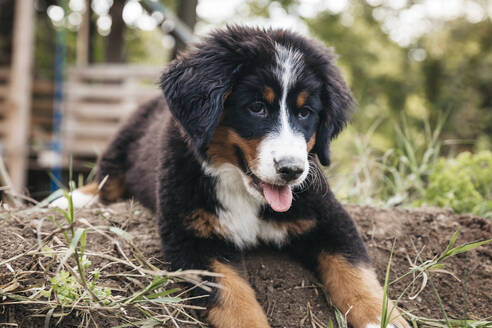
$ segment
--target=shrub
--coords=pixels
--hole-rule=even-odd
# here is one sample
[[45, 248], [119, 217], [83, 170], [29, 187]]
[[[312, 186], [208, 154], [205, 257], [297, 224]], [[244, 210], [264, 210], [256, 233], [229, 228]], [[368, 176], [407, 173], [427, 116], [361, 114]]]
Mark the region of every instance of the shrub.
[[488, 216], [492, 216], [492, 152], [488, 151], [483, 151], [476, 154], [471, 154], [468, 152], [461, 153], [455, 158], [447, 159], [441, 158], [432, 172], [429, 176], [428, 185], [422, 202], [432, 205], [450, 207], [457, 212], [472, 212], [481, 215]]
[[365, 135], [354, 134], [348, 142], [354, 155], [349, 164], [331, 168], [326, 172], [333, 184], [335, 193], [343, 202], [384, 206], [420, 206], [424, 204], [441, 207], [449, 207], [459, 213], [474, 213], [481, 216], [492, 217], [492, 151], [484, 151], [474, 154], [463, 152], [455, 158], [441, 158], [441, 149], [448, 144], [457, 144], [457, 140], [441, 141], [440, 133], [444, 120], [439, 121], [436, 127], [432, 128], [425, 120], [423, 128], [412, 130], [405, 119], [396, 128], [395, 146], [382, 154], [370, 144], [378, 125], [377, 121]]

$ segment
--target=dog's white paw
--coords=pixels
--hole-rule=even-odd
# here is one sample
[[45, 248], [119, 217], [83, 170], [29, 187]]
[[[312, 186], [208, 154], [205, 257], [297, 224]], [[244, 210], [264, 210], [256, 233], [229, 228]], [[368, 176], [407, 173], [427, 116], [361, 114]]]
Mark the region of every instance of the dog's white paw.
[[[402, 318], [398, 318], [398, 319], [386, 325], [386, 328], [405, 328], [410, 327], [406, 321]], [[381, 328], [381, 324], [380, 322], [378, 323], [371, 323], [366, 325], [365, 328]]]
[[380, 328], [380, 325], [379, 325], [375, 323], [370, 323], [372, 324], [368, 324], [364, 327], [367, 328]]
[[[370, 324], [367, 324], [365, 328], [381, 328], [381, 324], [379, 323], [380, 324], [374, 323]], [[395, 327], [393, 324], [387, 324], [386, 328], [397, 328], [399, 327]]]
[[[95, 203], [98, 199], [97, 195], [90, 194], [86, 194], [78, 190], [72, 191], [72, 201], [74, 208], [82, 208], [87, 207]], [[49, 208], [55, 208], [68, 209], [68, 199], [62, 196], [62, 197], [56, 199], [49, 204]]]

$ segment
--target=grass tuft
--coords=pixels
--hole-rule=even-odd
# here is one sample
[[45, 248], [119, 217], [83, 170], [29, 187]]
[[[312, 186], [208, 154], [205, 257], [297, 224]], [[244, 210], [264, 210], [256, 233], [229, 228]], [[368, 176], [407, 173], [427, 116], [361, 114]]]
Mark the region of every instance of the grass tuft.
[[[36, 213], [47, 218], [40, 221], [37, 228], [38, 243], [23, 253], [2, 261], [0, 265], [12, 269], [5, 276], [7, 283], [0, 285], [0, 305], [22, 305], [33, 309], [33, 316], [44, 318], [45, 326], [58, 325], [65, 318], [76, 313], [81, 327], [92, 325], [97, 327], [97, 322], [103, 317], [123, 324], [118, 327], [151, 327], [171, 324], [176, 327], [183, 323], [199, 325], [204, 324], [190, 314], [190, 310], [202, 310], [202, 308], [187, 304], [189, 291], [179, 288], [179, 282], [191, 282], [203, 289], [210, 291], [213, 284], [201, 280], [205, 276], [218, 276], [213, 273], [198, 270], [171, 272], [158, 269], [161, 263], [154, 259], [147, 259], [132, 241], [133, 236], [121, 228], [112, 226], [94, 226], [82, 218], [77, 218], [71, 197], [72, 185], [70, 191], [65, 191], [64, 196], [68, 201], [68, 210], [57, 209], [31, 208], [30, 213]], [[91, 250], [92, 239], [111, 245], [117, 253]], [[29, 267], [32, 269], [16, 270], [12, 267]], [[118, 265], [117, 273], [109, 269]], [[25, 210], [18, 210], [23, 215]]]
[[[457, 279], [453, 274], [443, 269], [444, 265], [444, 261], [458, 254], [469, 252], [481, 246], [492, 242], [492, 239], [467, 243], [459, 246], [455, 246], [456, 241], [459, 233], [459, 229], [451, 236], [447, 247], [440, 255], [428, 260], [423, 261], [419, 264], [411, 263], [410, 271], [391, 281], [389, 279], [390, 268], [395, 245], [394, 241], [390, 254], [385, 277], [383, 302], [381, 324], [381, 328], [386, 328], [390, 322], [390, 318], [392, 318], [392, 313], [398, 305], [402, 298], [406, 296], [411, 300], [415, 299], [424, 289], [429, 283], [433, 291], [442, 314], [443, 319], [430, 319], [414, 315], [407, 311], [402, 311], [405, 315], [414, 325], [429, 325], [430, 322], [434, 324], [430, 326], [453, 328], [451, 327], [492, 327], [492, 323], [489, 319], [479, 320], [468, 320], [450, 319], [444, 309], [444, 305], [436, 287], [432, 280], [431, 275], [434, 273], [443, 273], [448, 274]], [[391, 285], [409, 276], [414, 276], [395, 300], [393, 309], [388, 309], [389, 292]], [[416, 294], [412, 296], [408, 294], [409, 290], [422, 278], [422, 283]], [[418, 253], [417, 258], [421, 258]]]

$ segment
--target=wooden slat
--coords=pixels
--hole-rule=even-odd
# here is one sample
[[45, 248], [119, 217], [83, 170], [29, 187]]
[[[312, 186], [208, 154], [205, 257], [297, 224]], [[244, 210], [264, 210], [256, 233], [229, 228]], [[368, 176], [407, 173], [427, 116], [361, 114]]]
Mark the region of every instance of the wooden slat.
[[[48, 144], [51, 140], [52, 115], [54, 86], [52, 80], [37, 80], [32, 82], [32, 95], [30, 125], [29, 138], [29, 142], [39, 145]], [[10, 128], [6, 118], [7, 106], [7, 99], [10, 88], [8, 81], [10, 77], [10, 67], [0, 67], [0, 142], [6, 142]], [[36, 161], [32, 157], [28, 165], [31, 168], [36, 165]], [[39, 151], [39, 147], [35, 150], [29, 149], [35, 155]]]
[[97, 123], [89, 123], [87, 124], [79, 123], [71, 127], [71, 132], [74, 136], [75, 139], [82, 137], [99, 138], [103, 140], [107, 140], [112, 137], [117, 130], [118, 126], [114, 124], [112, 125], [108, 125]]
[[68, 156], [72, 155], [85, 156], [96, 156], [104, 150], [107, 145], [107, 141], [85, 141], [81, 140], [76, 143], [72, 143], [68, 145], [64, 145], [64, 153]]
[[153, 66], [125, 65], [106, 65], [94, 65], [82, 68], [73, 68], [69, 69], [69, 74], [74, 78], [78, 79], [82, 78], [89, 79], [124, 79], [129, 76], [144, 78], [148, 78], [155, 77], [155, 81], [160, 76], [161, 70]]
[[65, 89], [66, 97], [63, 127], [63, 157], [67, 158], [71, 155], [75, 161], [81, 158], [93, 158], [104, 150], [111, 137], [115, 134], [125, 118], [143, 102], [162, 94], [155, 82], [160, 72], [159, 68], [144, 66], [112, 65], [91, 65], [81, 68], [72, 68], [68, 69], [67, 81]]
[[69, 93], [70, 97], [75, 99], [82, 98], [97, 98], [118, 99], [122, 98], [125, 94], [125, 90], [120, 87], [110, 86], [102, 84], [89, 85], [80, 83], [71, 83], [67, 85], [67, 93]]
[[151, 97], [156, 94], [156, 91], [146, 88], [137, 88], [129, 90], [120, 86], [110, 86], [102, 84], [86, 85], [88, 84], [78, 84], [69, 85], [69, 89], [70, 97], [76, 98], [92, 98], [118, 100], [127, 97], [147, 97], [145, 96]]
[[128, 114], [134, 110], [135, 108], [130, 107], [123, 104], [108, 104], [86, 103], [78, 103], [74, 104], [72, 109], [76, 118], [90, 118], [104, 120], [120, 120], [128, 116]]

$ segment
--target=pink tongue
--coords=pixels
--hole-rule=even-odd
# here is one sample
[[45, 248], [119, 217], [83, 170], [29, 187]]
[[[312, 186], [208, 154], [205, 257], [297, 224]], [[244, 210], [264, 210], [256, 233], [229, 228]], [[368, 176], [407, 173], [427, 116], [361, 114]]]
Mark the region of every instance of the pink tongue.
[[263, 189], [263, 193], [265, 198], [273, 210], [277, 212], [284, 212], [288, 210], [291, 206], [292, 202], [292, 192], [290, 186], [274, 186], [267, 183], [262, 184]]

